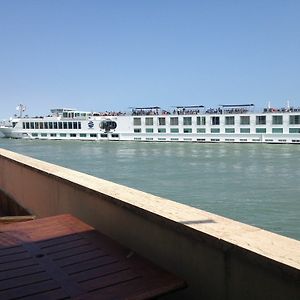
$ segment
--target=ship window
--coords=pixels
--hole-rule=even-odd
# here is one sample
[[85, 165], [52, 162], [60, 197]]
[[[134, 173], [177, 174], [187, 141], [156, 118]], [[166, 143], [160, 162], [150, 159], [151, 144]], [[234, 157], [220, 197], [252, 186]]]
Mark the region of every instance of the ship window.
[[65, 133], [61, 133], [60, 136], [61, 137], [66, 137], [66, 134]]
[[72, 122], [68, 122], [68, 129], [72, 129], [74, 127], [72, 125], [74, 124]]
[[165, 141], [167, 139], [165, 138], [158, 138], [158, 141]]
[[197, 117], [197, 125], [206, 125], [206, 117]]
[[151, 141], [153, 141], [153, 138], [146, 138], [146, 140]]
[[225, 128], [225, 133], [235, 133], [235, 129], [233, 128]]
[[283, 128], [272, 128], [272, 133], [283, 133]]
[[163, 126], [166, 125], [166, 119], [163, 117], [159, 117], [158, 120], [158, 124], [159, 126]]
[[48, 129], [48, 122], [44, 122], [44, 128], [47, 129]]
[[62, 129], [62, 122], [58, 122], [58, 128], [61, 129]]
[[164, 128], [158, 128], [158, 133], [166, 133], [166, 129]]
[[56, 137], [56, 133], [51, 133], [50, 136], [52, 137]]
[[234, 121], [234, 116], [226, 116], [225, 119], [225, 125], [234, 125], [235, 121], [234, 123], [235, 119]]
[[67, 112], [63, 112], [63, 117], [66, 118], [67, 118], [68, 114]]
[[90, 137], [95, 138], [97, 137], [97, 134], [90, 134]]
[[134, 133], [141, 133], [141, 128], [134, 128]]
[[216, 116], [212, 117], [211, 118], [211, 125], [220, 125], [220, 117]]
[[68, 128], [68, 123], [67, 122], [63, 122], [63, 128], [66, 129]]
[[35, 122], [35, 129], [39, 129], [39, 122]]
[[170, 125], [176, 126], [177, 124], [178, 126], [178, 117], [170, 117]]
[[147, 117], [145, 119], [145, 125], [150, 126], [154, 125], [153, 124], [153, 118]]
[[29, 122], [26, 122], [26, 129], [29, 129]]
[[188, 126], [192, 125], [192, 118], [190, 117], [183, 117], [183, 125], [188, 125]]
[[36, 133], [32, 133], [32, 135], [33, 137], [37, 137], [39, 135]]
[[30, 122], [30, 129], [34, 129], [34, 122]]
[[26, 126], [25, 122], [22, 122], [22, 126], [24, 130], [26, 127]]
[[282, 125], [283, 123], [283, 117], [281, 116], [272, 116], [272, 124], [275, 125]]
[[289, 133], [300, 133], [300, 128], [289, 128]]
[[153, 133], [153, 128], [146, 128], [146, 133]]
[[42, 122], [41, 121], [39, 125], [41, 130], [42, 129], [44, 128], [44, 123]]
[[256, 128], [256, 133], [266, 133], [266, 128]]
[[53, 129], [53, 123], [51, 122], [49, 122], [49, 129]]
[[218, 128], [212, 128], [211, 131], [211, 133], [220, 133], [220, 129]]
[[80, 136], [81, 137], [86, 137], [86, 134], [81, 133]]
[[41, 137], [47, 137], [47, 133], [41, 133]]
[[53, 125], [54, 129], [57, 129], [57, 124], [58, 126], [57, 122], [54, 122]]
[[291, 116], [290, 117], [290, 124], [295, 125], [296, 125], [300, 124], [300, 115], [293, 115]]
[[99, 136], [102, 138], [107, 138], [107, 134], [104, 133]]
[[178, 141], [178, 138], [171, 138], [171, 141]]
[[250, 133], [250, 128], [240, 128], [240, 133]]
[[118, 138], [119, 136], [119, 134], [112, 134], [112, 136], [111, 134], [112, 138]]
[[171, 128], [170, 131], [172, 133], [179, 133], [179, 129], [177, 128]]
[[77, 129], [78, 125], [77, 127], [77, 122], [73, 122], [73, 129]]
[[73, 133], [72, 134], [71, 132], [70, 137], [76, 137], [77, 135]]
[[266, 123], [266, 116], [256, 116], [256, 125], [265, 125]]
[[250, 125], [250, 116], [240, 116], [240, 125]]
[[81, 129], [81, 122], [78, 122], [78, 129]]
[[206, 133], [206, 129], [204, 128], [197, 128], [197, 133]]
[[141, 124], [141, 118], [133, 118], [133, 122], [134, 126], [140, 126]]
[[185, 133], [192, 133], [192, 128], [184, 128], [183, 131]]

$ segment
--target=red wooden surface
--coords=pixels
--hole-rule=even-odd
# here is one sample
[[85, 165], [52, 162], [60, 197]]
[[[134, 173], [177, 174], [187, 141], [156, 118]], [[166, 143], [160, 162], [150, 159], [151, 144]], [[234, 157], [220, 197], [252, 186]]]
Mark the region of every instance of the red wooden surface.
[[161, 269], [96, 231], [91, 227], [70, 215], [60, 215], [31, 221], [1, 226], [0, 231], [0, 299], [147, 299], [161, 295], [185, 286], [184, 281]]

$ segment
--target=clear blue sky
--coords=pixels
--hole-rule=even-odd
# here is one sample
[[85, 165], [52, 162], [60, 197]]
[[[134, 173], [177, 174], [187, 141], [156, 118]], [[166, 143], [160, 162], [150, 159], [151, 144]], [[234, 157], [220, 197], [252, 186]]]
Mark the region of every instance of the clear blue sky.
[[265, 107], [270, 100], [273, 106], [284, 106], [288, 99], [293, 106], [300, 106], [300, 1], [296, 0], [207, 1], [195, 0], [105, 0], [0, 0], [0, 118], [6, 118], [15, 113], [17, 103], [25, 103], [30, 115], [46, 114], [52, 107], [72, 107], [85, 110], [124, 110], [131, 106], [159, 105], [163, 107], [201, 104], [209, 107], [221, 104], [255, 103], [258, 107]]

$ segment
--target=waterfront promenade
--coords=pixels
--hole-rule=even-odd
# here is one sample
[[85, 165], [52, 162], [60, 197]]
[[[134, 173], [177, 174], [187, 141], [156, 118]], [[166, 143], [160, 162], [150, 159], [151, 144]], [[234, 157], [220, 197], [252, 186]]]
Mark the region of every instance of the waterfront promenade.
[[23, 207], [39, 218], [65, 213], [69, 213], [82, 220], [120, 243], [184, 279], [189, 287], [169, 297], [173, 299], [299, 299], [300, 291], [300, 242], [263, 230], [165, 199], [119, 185], [75, 171], [0, 149], [0, 181], [1, 201], [15, 200]]

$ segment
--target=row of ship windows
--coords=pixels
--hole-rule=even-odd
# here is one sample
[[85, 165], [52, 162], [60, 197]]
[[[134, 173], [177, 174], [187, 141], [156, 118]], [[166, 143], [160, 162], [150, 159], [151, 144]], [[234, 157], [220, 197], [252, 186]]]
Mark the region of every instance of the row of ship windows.
[[[194, 140], [190, 138], [178, 139], [180, 138], [173, 138], [169, 139], [165, 138], [158, 138], [157, 141], [187, 141], [206, 142], [222, 142], [222, 140], [218, 139], [219, 138], [205, 139], [198, 139]], [[232, 139], [226, 139], [223, 141], [227, 142], [262, 142], [261, 139], [254, 139], [250, 140], [246, 139], [238, 139], [240, 140]], [[275, 141], [272, 139], [266, 139], [263, 141], [268, 142], [274, 142], [285, 143], [288, 141], [285, 139], [279, 139], [276, 141]], [[145, 138], [144, 141], [156, 141], [156, 139], [152, 138]], [[139, 141], [143, 141], [143, 139], [139, 137], [135, 137], [134, 140]], [[293, 138], [292, 143], [300, 143], [300, 140], [298, 139], [294, 140]]]
[[[46, 134], [48, 133], [39, 133], [41, 134], [36, 133], [32, 133], [32, 137], [54, 137], [52, 138], [59, 137], [67, 137], [78, 138], [76, 137], [85, 138], [97, 138], [98, 136], [98, 134], [88, 134], [82, 133], [78, 134], [72, 133], [69, 134], [63, 133], [58, 134], [54, 133]], [[100, 134], [100, 137], [102, 138], [106, 138], [109, 136], [106, 134]], [[113, 138], [117, 138], [120, 136], [117, 134], [112, 134], [111, 137]]]
[[23, 122], [22, 126], [24, 130], [25, 129], [81, 129], [81, 122]]
[[[283, 132], [283, 128], [272, 128], [272, 133], [277, 134], [282, 134]], [[266, 128], [256, 128], [254, 133], [267, 133], [267, 132]], [[300, 133], [300, 128], [289, 128], [289, 133]], [[240, 133], [251, 133], [251, 132], [250, 128], [240, 128]], [[225, 128], [225, 133], [236, 133], [235, 128]], [[193, 133], [193, 129], [191, 128], [183, 128], [182, 132], [185, 133]], [[220, 128], [211, 128], [209, 133], [220, 133]], [[166, 128], [158, 128], [156, 133], [167, 133], [167, 132]], [[170, 128], [170, 133], [179, 133], [179, 128]], [[197, 128], [197, 133], [207, 133], [205, 128]], [[144, 133], [154, 133], [154, 129], [152, 128], [146, 128]], [[134, 128], [134, 133], [142, 133], [142, 129], [140, 128]]]
[[[201, 126], [202, 125], [206, 125], [207, 121], [207, 118], [210, 118], [210, 125], [220, 125], [220, 116], [212, 116], [210, 117], [202, 116], [196, 118], [196, 124]], [[272, 125], [283, 125], [283, 115], [276, 115], [272, 117]], [[289, 124], [296, 125], [300, 124], [300, 115], [293, 115], [289, 117]], [[256, 121], [256, 125], [266, 125], [266, 115], [256, 116], [255, 123]], [[240, 116], [239, 123], [241, 125], [250, 125], [250, 116]], [[235, 125], [236, 121], [234, 116], [225, 116], [225, 125]], [[179, 117], [169, 117], [169, 125], [179, 125]], [[183, 125], [188, 125], [186, 126], [192, 125], [193, 121], [193, 117], [183, 117]], [[157, 124], [160, 126], [166, 126], [166, 117], [157, 117]], [[150, 126], [154, 125], [154, 117], [145, 117], [145, 125]], [[142, 126], [142, 118], [138, 117], [134, 117], [133, 122], [134, 126]]]

